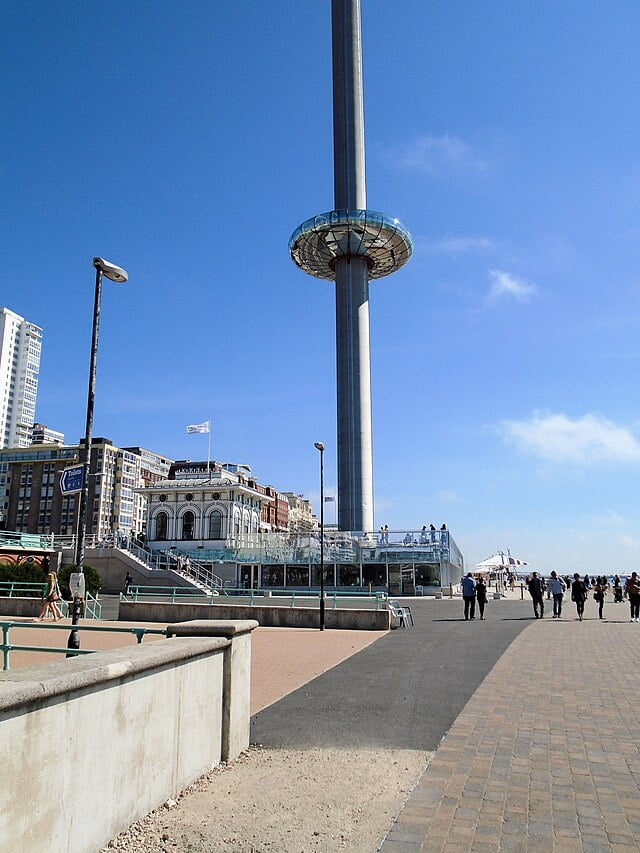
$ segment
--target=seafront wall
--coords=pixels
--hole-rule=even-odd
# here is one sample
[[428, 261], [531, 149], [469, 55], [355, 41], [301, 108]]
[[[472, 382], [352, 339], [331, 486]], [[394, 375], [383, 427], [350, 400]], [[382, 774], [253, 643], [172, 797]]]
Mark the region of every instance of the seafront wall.
[[[94, 851], [223, 760], [236, 757], [249, 744], [250, 636], [256, 622], [208, 625], [183, 630], [208, 636], [179, 636], [163, 641], [83, 656], [42, 666], [0, 673], [0, 765], [3, 769], [3, 784], [0, 793], [0, 849], [27, 852], [58, 850]], [[180, 626], [173, 626], [175, 635], [181, 632]]]
[[[165, 623], [181, 621], [210, 619], [219, 620], [235, 620], [252, 619], [257, 621], [261, 627], [319, 628], [319, 608], [258, 605], [213, 604], [153, 602], [143, 601], [136, 602], [121, 601], [119, 607], [119, 620], [135, 622], [158, 622]], [[325, 609], [325, 628], [330, 629], [355, 630], [372, 630], [377, 631], [390, 629], [390, 613], [386, 608], [378, 610], [354, 609], [331, 609]]]

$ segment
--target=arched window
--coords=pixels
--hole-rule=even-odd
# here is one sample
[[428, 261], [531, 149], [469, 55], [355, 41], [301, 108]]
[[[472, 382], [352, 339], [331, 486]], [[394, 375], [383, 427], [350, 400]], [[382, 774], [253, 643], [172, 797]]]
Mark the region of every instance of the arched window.
[[222, 514], [218, 509], [211, 512], [209, 519], [209, 539], [223, 539], [222, 528]]
[[182, 539], [191, 540], [194, 538], [195, 515], [191, 510], [184, 513], [182, 520]]
[[168, 516], [166, 512], [161, 512], [156, 516], [155, 523], [155, 540], [167, 540], [168, 522]]

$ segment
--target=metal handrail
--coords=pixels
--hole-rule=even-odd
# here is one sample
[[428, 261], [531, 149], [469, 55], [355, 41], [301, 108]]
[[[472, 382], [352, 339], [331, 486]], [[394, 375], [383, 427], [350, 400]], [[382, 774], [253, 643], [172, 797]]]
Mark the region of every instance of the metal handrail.
[[47, 587], [47, 583], [43, 582], [30, 582], [8, 581], [0, 581], [0, 593], [6, 593], [9, 598], [14, 597], [14, 591], [18, 593], [15, 597], [33, 597], [18, 594], [24, 592], [36, 593], [40, 597]]
[[[69, 625], [51, 624], [46, 624], [18, 621], [0, 621], [0, 629], [2, 633], [2, 642], [0, 646], [3, 656], [3, 670], [8, 671], [10, 667], [10, 651], [28, 651], [52, 653], [63, 653], [67, 655], [74, 655], [94, 653], [98, 650], [75, 649], [52, 647], [45, 647], [15, 644], [9, 643], [9, 636], [11, 628], [58, 630], [69, 631]], [[144, 635], [151, 634], [167, 636], [167, 629], [155, 629], [144, 627], [121, 627], [86, 625], [75, 625], [72, 630], [85, 631], [90, 631], [132, 634], [136, 636], [138, 644], [142, 643]]]
[[102, 604], [93, 596], [88, 592], [85, 593], [85, 616], [97, 620], [101, 619], [102, 611]]
[[53, 535], [32, 534], [12, 531], [0, 531], [0, 547], [18, 548], [26, 550], [52, 550]]
[[[120, 601], [130, 601], [137, 602], [142, 599], [151, 597], [171, 599], [170, 603], [175, 603], [177, 599], [195, 598], [201, 601], [207, 598], [211, 599], [210, 603], [214, 603], [214, 599], [219, 599], [220, 593], [216, 590], [212, 590], [207, 593], [198, 594], [183, 587], [178, 587], [147, 585], [130, 585], [128, 596], [120, 592]], [[387, 594], [381, 591], [371, 594], [365, 592], [347, 591], [334, 591], [325, 593], [325, 602], [331, 602], [334, 610], [338, 608], [338, 599], [356, 598], [376, 602], [375, 611], [386, 608]], [[226, 596], [249, 598], [249, 603], [253, 605], [255, 597], [266, 598], [273, 597], [274, 590], [266, 589], [224, 588], [221, 592]], [[313, 590], [305, 591], [299, 591], [277, 590], [277, 597], [289, 600], [289, 607], [293, 609], [296, 605], [296, 600], [315, 598], [319, 598], [319, 593]], [[270, 593], [270, 596], [265, 596], [265, 592]]]
[[[30, 582], [0, 581], [0, 594], [6, 591], [8, 592], [7, 598], [34, 598], [43, 599], [45, 590], [49, 587], [46, 582]], [[67, 601], [60, 597], [57, 603], [64, 617], [69, 616], [69, 606]], [[19, 593], [34, 593], [36, 594], [23, 595]], [[14, 592], [19, 592], [15, 596]]]

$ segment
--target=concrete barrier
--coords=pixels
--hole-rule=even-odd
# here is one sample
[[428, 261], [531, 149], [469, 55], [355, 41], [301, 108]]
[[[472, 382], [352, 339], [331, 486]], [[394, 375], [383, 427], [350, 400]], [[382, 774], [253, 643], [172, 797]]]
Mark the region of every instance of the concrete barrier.
[[222, 750], [223, 759], [235, 757], [248, 747], [250, 734], [250, 686], [251, 664], [251, 633], [258, 625], [257, 621], [249, 620], [240, 621], [224, 620], [193, 620], [166, 626], [168, 635], [180, 637], [207, 636], [226, 637], [232, 640], [230, 646], [225, 649], [223, 697]]
[[39, 614], [43, 603], [42, 598], [32, 598], [12, 596], [2, 596], [0, 599], [0, 614], [4, 616], [37, 617]]
[[[144, 601], [133, 602], [121, 601], [119, 607], [119, 621], [156, 622], [167, 623], [177, 621], [184, 622], [190, 620], [256, 620], [260, 626], [267, 627], [319, 628], [319, 611], [314, 608], [297, 608], [262, 605], [242, 605], [156, 602]], [[327, 629], [357, 630], [390, 630], [390, 615], [388, 609], [374, 610], [350, 609], [326, 609], [325, 614], [325, 625]]]
[[0, 849], [33, 853], [52, 850], [95, 851], [121, 831], [227, 758], [233, 758], [249, 745], [249, 705], [250, 633], [256, 623], [243, 625], [221, 625], [219, 637], [214, 626], [200, 631], [210, 636], [177, 636], [168, 640], [94, 654], [0, 674], [0, 764], [3, 774], [0, 795]]

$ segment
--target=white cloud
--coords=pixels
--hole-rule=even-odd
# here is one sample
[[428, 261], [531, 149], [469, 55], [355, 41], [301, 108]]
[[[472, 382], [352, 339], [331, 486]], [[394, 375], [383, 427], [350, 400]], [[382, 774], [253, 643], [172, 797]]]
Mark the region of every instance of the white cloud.
[[589, 414], [577, 419], [572, 419], [563, 414], [535, 415], [527, 421], [514, 421], [506, 420], [501, 423], [504, 437], [523, 450], [545, 459], [560, 462], [567, 461], [585, 464], [603, 461], [626, 462], [640, 462], [640, 444], [631, 431], [597, 415]]
[[537, 285], [529, 284], [505, 271], [494, 269], [488, 270], [491, 284], [490, 291], [490, 298], [496, 299], [506, 296], [510, 296], [523, 303], [530, 301], [531, 297], [537, 293]]
[[477, 157], [469, 146], [460, 137], [446, 135], [438, 137], [427, 135], [420, 137], [402, 149], [394, 151], [388, 158], [392, 165], [398, 165], [433, 176], [438, 176], [444, 173], [458, 172], [483, 171], [486, 165]]
[[439, 240], [427, 241], [426, 247], [430, 252], [449, 254], [460, 254], [473, 251], [482, 251], [496, 248], [494, 242], [485, 237], [447, 237]]

